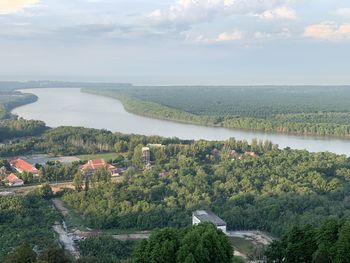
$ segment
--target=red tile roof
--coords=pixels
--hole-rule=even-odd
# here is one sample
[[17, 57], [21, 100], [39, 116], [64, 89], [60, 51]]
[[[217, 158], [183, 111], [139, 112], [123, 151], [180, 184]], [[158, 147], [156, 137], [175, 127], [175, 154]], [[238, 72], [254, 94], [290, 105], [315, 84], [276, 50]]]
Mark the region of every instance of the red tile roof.
[[23, 182], [22, 180], [18, 178], [15, 174], [11, 173], [8, 177], [7, 175], [7, 181], [12, 184], [17, 183]]
[[101, 159], [98, 159], [94, 160], [90, 160], [85, 164], [82, 167], [81, 165], [81, 169], [85, 171], [88, 170], [108, 169], [111, 170], [115, 169], [117, 168], [112, 165], [108, 164], [105, 160]]
[[30, 164], [21, 159], [18, 159], [10, 161], [10, 165], [14, 167], [21, 172], [28, 172], [33, 174], [37, 174], [38, 172], [38, 170]]

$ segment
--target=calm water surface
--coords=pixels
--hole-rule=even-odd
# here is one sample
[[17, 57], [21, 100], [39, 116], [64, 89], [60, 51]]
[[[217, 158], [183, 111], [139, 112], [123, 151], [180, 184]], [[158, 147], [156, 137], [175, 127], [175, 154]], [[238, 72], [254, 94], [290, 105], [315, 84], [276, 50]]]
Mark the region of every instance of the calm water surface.
[[166, 137], [177, 137], [183, 139], [194, 139], [223, 140], [233, 137], [240, 140], [245, 139], [250, 141], [254, 138], [261, 140], [269, 140], [283, 148], [288, 146], [294, 149], [306, 149], [313, 152], [320, 151], [329, 151], [350, 156], [350, 140], [318, 137], [298, 136], [234, 130], [177, 123], [138, 116], [125, 111], [122, 104], [117, 100], [100, 96], [83, 93], [78, 89], [29, 89], [22, 92], [33, 93], [39, 97], [37, 102], [14, 109], [14, 113], [26, 119], [35, 119], [44, 121], [49, 127], [68, 126], [80, 126], [93, 128], [104, 129], [130, 134], [158, 135]]

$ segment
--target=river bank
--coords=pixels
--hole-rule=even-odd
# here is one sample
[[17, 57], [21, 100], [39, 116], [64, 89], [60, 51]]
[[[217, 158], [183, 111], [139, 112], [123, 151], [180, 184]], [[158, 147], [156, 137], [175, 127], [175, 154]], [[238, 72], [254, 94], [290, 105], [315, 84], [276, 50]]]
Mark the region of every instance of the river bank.
[[44, 121], [49, 127], [68, 126], [80, 126], [92, 128], [103, 129], [129, 134], [157, 135], [165, 137], [177, 137], [183, 139], [200, 140], [198, 139], [213, 140], [224, 140], [233, 137], [239, 140], [245, 140], [250, 141], [254, 139], [263, 140], [268, 140], [282, 148], [289, 147], [293, 149], [305, 149], [312, 152], [328, 151], [340, 154], [345, 154], [350, 156], [350, 140], [315, 136], [299, 136], [280, 134], [271, 134], [267, 133], [227, 129], [219, 127], [210, 127], [178, 123], [139, 116], [134, 114], [128, 113], [124, 108], [121, 102], [116, 99], [84, 93], [80, 92], [80, 89], [30, 89], [25, 91], [35, 94], [39, 98], [37, 102], [16, 108], [12, 112], [26, 119], [36, 119]]

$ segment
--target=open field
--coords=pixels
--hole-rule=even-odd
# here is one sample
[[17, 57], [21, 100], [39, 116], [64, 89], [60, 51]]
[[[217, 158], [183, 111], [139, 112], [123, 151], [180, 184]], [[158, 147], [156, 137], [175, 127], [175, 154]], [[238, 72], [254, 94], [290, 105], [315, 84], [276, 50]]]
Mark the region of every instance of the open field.
[[107, 161], [113, 159], [117, 158], [120, 154], [118, 153], [101, 153], [99, 154], [95, 154], [81, 155], [75, 156], [78, 158], [84, 161], [94, 159], [103, 159]]

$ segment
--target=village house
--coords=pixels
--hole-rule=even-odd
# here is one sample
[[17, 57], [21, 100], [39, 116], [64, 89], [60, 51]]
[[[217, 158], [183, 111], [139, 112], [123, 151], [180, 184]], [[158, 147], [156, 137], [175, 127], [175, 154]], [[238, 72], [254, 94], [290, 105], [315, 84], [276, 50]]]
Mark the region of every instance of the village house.
[[21, 159], [16, 159], [14, 160], [10, 160], [9, 162], [12, 168], [13, 169], [18, 172], [21, 173], [25, 172], [33, 174], [34, 176], [38, 175], [39, 171], [33, 166], [27, 162]]
[[192, 225], [196, 225], [205, 222], [209, 222], [213, 224], [219, 229], [226, 233], [227, 229], [227, 225], [226, 222], [210, 211], [198, 210], [192, 213]]
[[83, 173], [92, 174], [99, 170], [101, 170], [105, 169], [110, 171], [112, 176], [118, 176], [119, 174], [119, 169], [112, 165], [107, 163], [105, 160], [101, 159], [97, 159], [95, 160], [90, 160], [85, 164], [80, 167], [80, 169]]
[[8, 176], [7, 176], [6, 180], [8, 181], [8, 185], [12, 187], [21, 186], [25, 185], [24, 184], [24, 181], [18, 178], [15, 174], [12, 173]]

